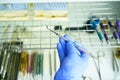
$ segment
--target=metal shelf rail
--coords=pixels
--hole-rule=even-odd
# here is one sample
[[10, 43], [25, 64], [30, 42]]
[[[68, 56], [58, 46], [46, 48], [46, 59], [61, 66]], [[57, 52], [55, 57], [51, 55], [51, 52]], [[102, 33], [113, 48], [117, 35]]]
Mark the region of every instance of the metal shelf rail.
[[[118, 45], [113, 37], [113, 36], [109, 27], [105, 30], [107, 33], [111, 44], [107, 44], [105, 40], [105, 38], [102, 44], [94, 29], [94, 33], [87, 33], [87, 31], [92, 31], [88, 29], [82, 30], [65, 30], [66, 28], [73, 27], [82, 27], [87, 25], [85, 22], [90, 19], [88, 18], [93, 15], [99, 17], [100, 21], [105, 21], [108, 17], [112, 22], [114, 24], [117, 16], [118, 20], [120, 16], [119, 13], [120, 9], [119, 5], [120, 1], [116, 2], [85, 2], [73, 3], [69, 3], [68, 11], [68, 15], [69, 21], [62, 21], [38, 20], [34, 20], [34, 19], [29, 21], [25, 20], [21, 21], [0, 21], [0, 43], [14, 41], [22, 41], [24, 45], [23, 49], [55, 49], [58, 41], [58, 37], [54, 34], [48, 30], [47, 30], [46, 26], [48, 26], [53, 30], [56, 25], [60, 25], [62, 26], [62, 30], [54, 30], [57, 32], [63, 35], [66, 34], [70, 35], [73, 39], [74, 40], [80, 41], [81, 43], [89, 48], [115, 48], [120, 46], [119, 43]], [[99, 31], [101, 31], [100, 27], [98, 26]], [[109, 25], [105, 23], [104, 23], [104, 25]]]
[[[24, 57], [25, 58], [21, 60], [24, 60], [22, 65], [24, 66], [23, 70], [18, 71], [22, 71], [27, 77], [23, 75], [24, 77], [19, 76], [23, 73], [18, 73], [18, 80], [21, 79], [29, 80], [32, 77], [36, 77], [37, 73], [32, 73], [36, 75], [33, 75], [35, 76], [28, 74], [32, 72], [27, 71], [28, 67], [32, 68], [31, 67], [32, 59], [30, 59], [34, 57], [32, 57], [28, 60], [27, 58], [29, 54], [29, 56], [33, 56], [34, 55], [30, 55], [35, 53], [38, 54], [43, 54], [44, 58], [43, 62], [41, 66], [44, 66], [42, 75], [43, 79], [39, 78], [41, 80], [53, 80], [54, 75], [57, 70], [59, 67], [59, 59], [57, 54], [56, 53], [56, 46], [59, 39], [55, 34], [47, 29], [46, 26], [58, 33], [62, 35], [67, 34], [71, 36], [71, 37], [74, 41], [78, 41], [82, 44], [88, 48], [90, 48], [95, 56], [97, 52], [98, 53], [105, 51], [105, 55], [105, 56], [101, 58], [101, 60], [103, 64], [100, 64], [101, 66], [101, 74], [106, 76], [101, 77], [106, 79], [103, 80], [110, 80], [111, 77], [115, 77], [111, 73], [111, 72], [115, 73], [115, 75], [117, 71], [113, 72], [111, 65], [111, 50], [115, 48], [119, 48], [120, 46], [119, 39], [117, 43], [116, 41], [111, 30], [106, 21], [111, 20], [112, 24], [113, 25], [116, 32], [117, 32], [117, 28], [115, 24], [116, 20], [116, 16], [119, 21], [120, 17], [120, 1], [105, 1], [93, 2], [89, 1], [91, 2], [74, 2], [68, 3], [68, 21], [60, 20], [60, 21], [56, 19], [57, 20], [34, 20], [33, 15], [34, 11], [33, 8], [29, 10], [31, 11], [30, 16], [31, 20], [11, 20], [7, 20], [0, 21], [0, 51], [4, 50], [3, 46], [5, 46], [5, 50], [8, 49], [7, 51], [8, 51], [13, 48], [13, 52], [16, 51], [17, 48], [19, 54], [19, 48], [20, 46], [20, 51], [23, 51], [22, 57]], [[101, 42], [99, 38], [96, 30], [89, 28], [93, 25], [87, 23], [87, 22], [92, 19], [90, 17], [93, 16], [97, 16], [102, 23], [103, 21], [103, 23], [105, 27], [105, 31], [108, 35], [109, 41], [110, 39], [110, 44], [107, 43], [104, 37], [103, 38], [103, 42]], [[93, 63], [90, 57], [91, 64], [90, 62], [89, 68], [90, 71], [87, 71], [88, 74], [84, 75], [86, 76], [87, 75], [95, 80], [102, 80], [98, 78], [100, 77], [96, 75], [96, 70], [94, 66], [94, 61]], [[9, 57], [6, 61], [6, 57], [3, 57], [3, 62], [5, 62], [8, 66], [8, 60], [10, 59], [11, 62], [15, 64], [12, 68], [13, 65], [11, 65], [11, 71], [14, 67], [14, 70], [18, 67], [16, 63], [19, 63], [17, 58], [20, 55], [16, 55], [15, 59], [9, 56], [13, 54], [6, 55], [5, 53], [4, 56], [8, 56]], [[7, 45], [7, 49], [6, 46], [2, 43], [15, 43], [18, 41], [19, 45], [10, 45], [11, 47], [8, 46], [8, 44]], [[104, 36], [100, 27], [98, 23], [97, 30]], [[11, 80], [15, 80], [13, 72], [12, 71], [8, 72], [14, 77], [8, 76], [12, 78], [11, 79]], [[112, 76], [107, 77], [106, 74], [108, 74]], [[31, 65], [26, 68], [27, 64]], [[26, 69], [26, 73], [24, 73], [24, 69]], [[56, 30], [55, 31], [55, 26], [57, 26]], [[34, 60], [37, 61], [35, 56]], [[6, 73], [6, 69], [5, 67], [5, 72], [3, 73]], [[0, 57], [2, 57], [1, 54], [0, 52]], [[36, 66], [37, 63], [34, 62]], [[102, 50], [100, 49], [98, 48], [102, 48]], [[92, 69], [92, 73], [91, 75], [91, 71]], [[15, 78], [17, 78], [16, 74]], [[32, 71], [36, 71], [36, 68], [35, 70]], [[106, 54], [107, 51], [108, 54]], [[12, 62], [11, 59], [13, 60]], [[39, 79], [34, 79], [37, 80]], [[84, 80], [84, 76], [83, 77]]]

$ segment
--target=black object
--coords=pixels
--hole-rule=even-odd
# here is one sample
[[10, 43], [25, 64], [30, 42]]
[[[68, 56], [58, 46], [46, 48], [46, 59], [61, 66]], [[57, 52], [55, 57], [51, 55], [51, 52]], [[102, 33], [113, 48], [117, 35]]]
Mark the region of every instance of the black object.
[[82, 27], [67, 27], [66, 26], [65, 31], [69, 31], [80, 30], [84, 30], [86, 28]]
[[81, 27], [67, 27], [66, 26], [65, 31], [69, 31], [82, 30], [86, 30], [87, 33], [94, 33], [95, 32], [93, 28], [89, 25]]
[[94, 33], [95, 32], [93, 27], [91, 27], [93, 26], [89, 24], [91, 24], [90, 20], [89, 20], [85, 23], [89, 25], [83, 27], [85, 27], [85, 30], [89, 30], [85, 32], [89, 33]]
[[[5, 73], [5, 77], [3, 77], [0, 73], [0, 80], [17, 80], [19, 68], [20, 62], [21, 52], [18, 50], [16, 50], [18, 47], [20, 47], [20, 49], [22, 49], [23, 43], [24, 42], [18, 42], [20, 41], [16, 42], [3, 42], [2, 45], [1, 53], [0, 60], [0, 67], [1, 65], [2, 60], [3, 62], [4, 51], [7, 50], [7, 56], [6, 56], [5, 56], [7, 60], [5, 61], [9, 60], [8, 61], [6, 65], [7, 65], [7, 72]], [[9, 58], [8, 56], [9, 54], [10, 56]], [[16, 47], [17, 47], [16, 49], [15, 47]], [[14, 47], [15, 49], [14, 51]]]
[[58, 25], [54, 27], [54, 30], [62, 30], [62, 26], [60, 25]]
[[86, 30], [87, 33], [94, 33], [95, 32], [93, 27], [92, 26], [91, 24], [90, 26], [91, 23], [89, 19], [86, 23], [87, 25], [88, 23], [88, 25], [81, 27], [67, 27], [66, 26], [65, 31], [69, 31], [80, 30]]

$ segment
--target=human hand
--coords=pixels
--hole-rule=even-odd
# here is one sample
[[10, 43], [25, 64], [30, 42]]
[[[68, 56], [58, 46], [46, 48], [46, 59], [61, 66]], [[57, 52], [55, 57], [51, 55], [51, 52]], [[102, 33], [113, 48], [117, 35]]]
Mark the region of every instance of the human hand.
[[56, 73], [54, 79], [55, 80], [80, 80], [80, 78], [82, 75], [82, 74], [87, 67], [88, 61], [88, 56], [89, 58], [88, 54], [85, 53], [80, 51], [81, 50], [77, 49], [78, 48], [73, 45], [76, 44], [80, 46], [80, 47], [85, 49], [80, 43], [76, 42], [73, 43], [71, 39], [68, 35], [64, 35], [64, 37], [68, 39], [70, 41], [66, 41], [61, 38], [59, 38], [59, 43], [57, 44], [57, 48], [60, 61], [60, 67]]

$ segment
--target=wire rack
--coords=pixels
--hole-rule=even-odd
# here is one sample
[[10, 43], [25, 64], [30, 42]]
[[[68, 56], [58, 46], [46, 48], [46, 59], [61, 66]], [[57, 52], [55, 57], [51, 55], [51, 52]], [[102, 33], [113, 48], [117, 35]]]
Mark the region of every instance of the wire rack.
[[[105, 52], [105, 56], [101, 59], [103, 64], [101, 64], [101, 70], [102, 78], [105, 78], [105, 80], [109, 80], [110, 78], [115, 76], [114, 75], [110, 73], [113, 72], [111, 65], [111, 51], [115, 48], [120, 47], [120, 46], [113, 37], [113, 35], [107, 23], [106, 22], [108, 17], [111, 21], [114, 26], [116, 19], [116, 16], [119, 20], [120, 18], [120, 1], [110, 2], [102, 2], [104, 1], [98, 2], [74, 2], [68, 3], [68, 16], [67, 14], [68, 20], [47, 19], [41, 20], [35, 20], [33, 14], [35, 10], [34, 11], [32, 6], [32, 8], [28, 10], [30, 15], [28, 16], [30, 19], [23, 19], [18, 20], [19, 18], [15, 21], [15, 19], [10, 17], [8, 21], [7, 18], [2, 21], [0, 21], [0, 56], [1, 58], [0, 63], [3, 62], [7, 65], [11, 63], [16, 65], [11, 65], [7, 67], [11, 69], [7, 71], [7, 74], [11, 74], [7, 76], [9, 76], [8, 79], [15, 80], [14, 78], [17, 78], [16, 76], [16, 72], [14, 70], [19, 67], [18, 64], [19, 64], [19, 60], [23, 61], [23, 63], [20, 62], [20, 70], [16, 70], [16, 71], [23, 72], [18, 74], [18, 79], [24, 80], [22, 79], [29, 80], [29, 79], [33, 80], [32, 77], [35, 78], [37, 74], [36, 75], [36, 70], [38, 71], [36, 67], [37, 63], [39, 65], [37, 61], [37, 56], [42, 54], [42, 58], [41, 62], [44, 62], [38, 67], [45, 67], [40, 69], [42, 69], [40, 80], [53, 80], [54, 76], [54, 75], [59, 67], [59, 61], [58, 54], [56, 54], [56, 47], [59, 40], [59, 37], [52, 32], [51, 32], [45, 27], [47, 26], [52, 30], [62, 35], [66, 34], [70, 35], [73, 41], [78, 41], [89, 49], [96, 57], [97, 53]], [[84, 27], [82, 26], [87, 26], [90, 24], [86, 24], [86, 20], [87, 22], [91, 16], [95, 16], [99, 17], [100, 21], [103, 21], [106, 27], [105, 31], [107, 32], [110, 42], [108, 45], [104, 37], [103, 42], [103, 44], [100, 40], [95, 30], [93, 28], [92, 30], [85, 28], [87, 29], [78, 29]], [[88, 71], [86, 71], [85, 76], [87, 75], [95, 80], [99, 80], [99, 76], [97, 76], [97, 72], [94, 66], [94, 62], [92, 62], [92, 58], [90, 58], [90, 62]], [[31, 68], [31, 65], [34, 65], [35, 70], [33, 70], [33, 74], [35, 74], [34, 76], [28, 74], [31, 73], [31, 69], [29, 72], [29, 68]], [[5, 50], [9, 52], [10, 50], [11, 54], [1, 54], [6, 51]], [[63, 27], [56, 30], [55, 31], [55, 26], [60, 26]], [[66, 28], [72, 28], [76, 28], [76, 30], [70, 30]], [[102, 32], [99, 26], [98, 25], [98, 29], [101, 33]], [[106, 74], [110, 74], [111, 76], [107, 78]], [[13, 54], [16, 53], [21, 53], [19, 52], [23, 51], [23, 53], [19, 54]], [[22, 73], [26, 75], [25, 76], [21, 76]], [[23, 71], [22, 69], [22, 65], [24, 66]], [[7, 69], [4, 70], [6, 74]], [[17, 57], [21, 56], [21, 59]], [[108, 71], [105, 72], [106, 68]], [[92, 33], [87, 33], [89, 32], [94, 32]], [[34, 61], [33, 58], [33, 57], [30, 56], [34, 56]], [[91, 75], [91, 71], [92, 69], [92, 73]], [[33, 4], [29, 4], [32, 5], [33, 7]], [[0, 69], [2, 70], [1, 66]], [[16, 57], [13, 56], [16, 55]], [[58, 5], [61, 6], [63, 5]], [[23, 50], [20, 49], [22, 48]], [[3, 66], [4, 68], [4, 63]], [[116, 75], [116, 70], [115, 73]], [[37, 80], [39, 79], [34, 79]]]
[[[78, 41], [84, 45], [89, 48], [116, 48], [120, 46], [119, 44], [117, 44], [114, 38], [112, 38], [113, 36], [109, 27], [106, 30], [107, 34], [108, 33], [110, 41], [111, 44], [109, 46], [106, 42], [104, 38], [104, 42], [102, 44], [98, 37], [95, 31], [93, 34], [92, 34], [85, 32], [87, 31], [91, 31], [91, 30], [65, 30], [66, 27], [81, 27], [87, 25], [86, 23], [85, 25], [85, 21], [87, 21], [91, 15], [94, 15], [100, 18], [100, 20], [106, 20], [106, 16], [107, 17], [114, 23], [115, 23], [116, 16], [117, 16], [119, 20], [120, 14], [120, 5], [119, 7], [120, 2], [119, 1], [117, 2], [90, 2], [68, 3], [68, 19], [70, 20], [66, 21], [42, 20], [37, 20], [31, 19], [33, 20], [27, 20], [7, 21], [0, 21], [0, 40], [1, 46], [3, 42], [20, 41], [24, 43], [23, 49], [31, 49], [29, 50], [36, 49], [55, 49], [56, 47], [56, 45], [59, 40], [58, 36], [48, 30], [47, 30], [46, 26], [53, 30], [56, 25], [60, 25], [62, 26], [62, 30], [54, 30], [62, 35], [67, 34], [71, 36], [73, 40], [77, 40]], [[103, 24], [106, 25], [108, 24]], [[100, 31], [100, 28], [99, 29]]]

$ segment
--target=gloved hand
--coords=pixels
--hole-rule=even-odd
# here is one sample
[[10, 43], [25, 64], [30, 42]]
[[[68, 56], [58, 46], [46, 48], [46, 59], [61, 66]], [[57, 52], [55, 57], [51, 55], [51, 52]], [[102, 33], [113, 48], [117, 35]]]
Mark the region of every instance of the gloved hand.
[[[59, 38], [59, 43], [57, 44], [57, 48], [59, 56], [60, 62], [60, 67], [56, 73], [54, 77], [54, 80], [80, 80], [80, 79], [82, 75], [82, 74], [87, 67], [89, 55], [83, 52], [82, 52], [75, 47], [74, 44], [76, 44], [80, 46], [81, 48], [85, 48], [79, 44], [81, 43], [75, 42], [73, 43], [71, 39], [68, 35], [64, 35], [64, 37], [68, 39], [70, 41], [66, 41], [61, 38]], [[80, 52], [80, 56], [79, 54]]]

